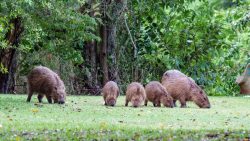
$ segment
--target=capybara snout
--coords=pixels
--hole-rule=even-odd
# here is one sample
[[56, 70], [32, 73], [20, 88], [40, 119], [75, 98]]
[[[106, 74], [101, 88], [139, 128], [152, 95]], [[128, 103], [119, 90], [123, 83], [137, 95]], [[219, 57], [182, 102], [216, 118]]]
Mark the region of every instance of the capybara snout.
[[116, 102], [116, 99], [114, 97], [110, 97], [112, 98], [107, 99], [106, 103], [108, 107], [109, 106], [115, 106]]

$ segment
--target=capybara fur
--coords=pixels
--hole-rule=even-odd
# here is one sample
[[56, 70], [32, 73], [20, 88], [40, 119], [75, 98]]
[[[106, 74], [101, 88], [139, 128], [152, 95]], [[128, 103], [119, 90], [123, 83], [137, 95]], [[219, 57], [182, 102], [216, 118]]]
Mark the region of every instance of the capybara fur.
[[163, 77], [162, 78], [162, 85], [166, 88], [167, 92], [171, 95], [174, 100], [174, 106], [176, 102], [176, 100], [179, 100], [181, 105], [181, 107], [186, 107], [186, 101], [192, 101], [197, 104], [200, 108], [210, 108], [210, 103], [208, 98], [206, 94], [195, 82], [192, 78], [188, 77], [185, 74], [184, 77], [181, 73], [181, 75], [175, 73], [174, 72], [172, 76], [172, 73], [164, 73]]
[[147, 106], [147, 102], [150, 101], [152, 102], [155, 107], [159, 107], [161, 106], [161, 102], [165, 107], [171, 107], [171, 109], [174, 105], [173, 102], [173, 98], [171, 96], [167, 91], [162, 85], [162, 84], [157, 81], [151, 81], [151, 82], [147, 84], [145, 88], [146, 94], [145, 106]]
[[105, 102], [105, 105], [110, 106], [115, 106], [117, 97], [119, 96], [119, 89], [116, 83], [117, 82], [111, 81], [110, 81], [106, 83], [102, 90], [102, 94]]
[[44, 95], [45, 95], [49, 103], [52, 103], [52, 98], [54, 101], [54, 103], [64, 104], [66, 99], [66, 95], [64, 83], [63, 82], [57, 74], [48, 68], [46, 67], [41, 66], [37, 66], [29, 73], [27, 77], [28, 81], [28, 95], [27, 102], [30, 102], [32, 96], [34, 92], [37, 92], [38, 94], [38, 98], [39, 102], [42, 102], [42, 99]]
[[128, 106], [128, 103], [131, 102], [133, 107], [138, 107], [145, 101], [146, 97], [145, 89], [144, 89], [143, 85], [139, 84], [141, 83], [136, 82], [132, 82], [132, 83], [128, 85], [126, 92], [126, 97], [125, 106]]

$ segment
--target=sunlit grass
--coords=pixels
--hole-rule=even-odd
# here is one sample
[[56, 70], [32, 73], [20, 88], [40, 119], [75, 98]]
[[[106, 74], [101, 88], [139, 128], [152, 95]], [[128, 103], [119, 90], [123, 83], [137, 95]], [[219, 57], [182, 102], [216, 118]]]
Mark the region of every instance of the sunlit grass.
[[118, 98], [118, 104], [114, 107], [109, 107], [103, 106], [103, 99], [99, 96], [68, 96], [66, 104], [62, 105], [54, 104], [48, 104], [45, 98], [43, 104], [38, 104], [35, 95], [30, 103], [26, 103], [26, 95], [8, 95], [2, 94], [0, 97], [0, 138], [7, 139], [14, 139], [18, 138], [23, 139], [43, 138], [56, 139], [77, 139], [81, 138], [90, 139], [108, 139], [112, 138], [119, 139], [138, 139], [142, 140], [146, 139], [169, 138], [179, 138], [183, 139], [194, 138], [213, 138], [218, 139], [222, 133], [224, 138], [232, 135], [235, 137], [246, 138], [250, 132], [250, 98], [242, 97], [210, 97], [212, 109], [201, 109], [192, 103], [188, 103], [188, 108], [163, 108], [154, 108], [150, 102], [148, 107], [133, 108], [131, 107], [124, 107], [125, 97], [122, 96]]

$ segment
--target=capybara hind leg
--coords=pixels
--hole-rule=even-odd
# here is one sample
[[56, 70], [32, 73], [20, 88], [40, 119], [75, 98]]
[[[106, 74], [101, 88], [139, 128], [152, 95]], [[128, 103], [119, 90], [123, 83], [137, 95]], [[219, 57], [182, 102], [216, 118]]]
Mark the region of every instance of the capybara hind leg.
[[33, 92], [29, 90], [27, 100], [27, 102], [30, 102], [31, 98], [33, 94]]
[[174, 107], [176, 107], [176, 100], [173, 100]]
[[144, 103], [145, 106], [147, 106], [147, 104], [148, 100], [146, 99]]
[[48, 95], [46, 95], [46, 96], [48, 103], [50, 103], [51, 105], [52, 101], [52, 97]]
[[40, 104], [42, 102], [43, 94], [38, 94], [38, 100]]

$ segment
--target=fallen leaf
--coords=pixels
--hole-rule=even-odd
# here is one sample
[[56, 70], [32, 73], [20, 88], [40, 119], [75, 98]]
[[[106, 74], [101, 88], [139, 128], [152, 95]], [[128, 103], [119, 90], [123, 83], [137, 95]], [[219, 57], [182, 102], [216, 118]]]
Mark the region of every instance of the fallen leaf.
[[33, 109], [31, 111], [34, 113], [36, 113], [40, 110], [36, 109]]

